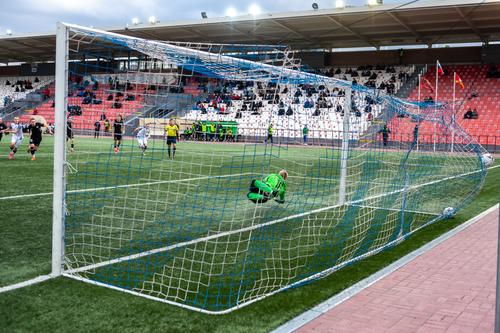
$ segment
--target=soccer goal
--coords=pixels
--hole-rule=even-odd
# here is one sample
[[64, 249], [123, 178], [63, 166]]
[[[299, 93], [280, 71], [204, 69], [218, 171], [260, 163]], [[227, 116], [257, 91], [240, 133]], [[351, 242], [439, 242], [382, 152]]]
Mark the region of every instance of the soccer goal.
[[[349, 264], [398, 244], [417, 230], [456, 213], [480, 188], [486, 174], [485, 150], [456, 124], [452, 110], [445, 104], [426, 105], [400, 100], [375, 89], [309, 71], [292, 49], [281, 45], [243, 45], [156, 41], [137, 37], [134, 31], [123, 35], [62, 23], [57, 26], [53, 243], [53, 275], [60, 275], [205, 313], [227, 313], [279, 292], [325, 276]], [[268, 179], [278, 179], [279, 186]]]

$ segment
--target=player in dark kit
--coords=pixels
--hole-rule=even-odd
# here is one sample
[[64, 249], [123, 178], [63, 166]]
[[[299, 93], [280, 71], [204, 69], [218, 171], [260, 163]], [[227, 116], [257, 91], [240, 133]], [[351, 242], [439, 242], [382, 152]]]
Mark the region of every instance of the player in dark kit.
[[28, 148], [28, 152], [31, 153], [32, 157], [31, 160], [34, 161], [36, 160], [36, 152], [41, 144], [42, 138], [43, 127], [49, 128], [47, 127], [49, 126], [45, 123], [41, 123], [37, 122], [36, 121], [35, 117], [30, 119], [30, 123], [27, 128], [27, 129], [30, 134], [30, 139]]
[[97, 120], [94, 124], [94, 139], [98, 139], [100, 134], [100, 132], [101, 124], [99, 120]]
[[387, 146], [388, 145], [388, 141], [389, 135], [391, 132], [387, 126], [387, 124], [384, 124], [382, 129], [378, 132], [382, 134], [383, 142], [383, 146]]
[[2, 117], [0, 117], [0, 143], [1, 141], [4, 133], [2, 132], [7, 129], [7, 126], [3, 121]]
[[74, 139], [73, 124], [73, 120], [71, 116], [68, 116], [67, 120], [67, 124], [66, 128], [67, 132], [66, 141], [70, 140], [70, 151], [73, 152], [74, 152]]
[[114, 150], [116, 154], [120, 151], [120, 147], [122, 139], [124, 122], [123, 123], [123, 118], [120, 114], [117, 119], [116, 118], [113, 124], [114, 142]]

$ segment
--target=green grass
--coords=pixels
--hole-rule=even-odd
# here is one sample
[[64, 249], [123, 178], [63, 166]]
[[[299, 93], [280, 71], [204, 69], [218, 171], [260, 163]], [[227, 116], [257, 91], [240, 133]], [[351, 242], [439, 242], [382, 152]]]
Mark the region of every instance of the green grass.
[[[158, 331], [179, 332], [183, 331], [266, 332], [364, 278], [498, 202], [500, 169], [490, 170], [484, 188], [475, 199], [453, 219], [429, 226], [411, 236], [409, 240], [393, 248], [347, 267], [321, 280], [273, 296], [227, 315], [213, 316], [196, 313], [173, 306], [62, 278], [0, 295], [0, 331], [16, 332], [33, 331]], [[148, 179], [165, 179], [165, 175], [175, 175], [173, 180], [206, 175], [220, 175], [230, 173], [250, 173], [228, 183], [238, 197], [245, 195], [241, 184], [247, 184], [257, 166], [265, 173], [266, 158], [271, 158], [275, 167], [286, 167], [293, 175], [310, 173], [319, 157], [324, 157], [325, 149], [297, 148], [272, 152], [276, 157], [264, 157], [260, 160], [241, 160], [243, 145], [210, 145], [184, 144], [184, 153], [178, 162], [168, 164], [154, 157], [163, 152], [159, 150], [144, 159], [136, 152], [126, 152], [120, 158], [109, 153], [109, 140], [103, 140], [97, 145], [90, 140], [77, 140], [78, 151], [101, 151], [97, 158], [84, 153], [69, 158], [79, 172], [70, 176], [69, 189], [113, 186], [128, 183], [143, 182]], [[48, 273], [50, 266], [51, 196], [30, 199], [0, 200], [0, 210], [5, 218], [0, 221], [0, 285], [6, 285]], [[1, 197], [30, 193], [51, 192], [51, 139], [45, 139], [37, 162], [32, 163], [23, 151], [14, 162], [0, 159], [0, 170], [9, 176], [0, 178]], [[135, 208], [143, 213], [136, 220], [150, 219], [148, 203], [157, 203], [159, 198], [151, 196], [159, 191], [177, 195], [171, 199], [179, 204], [186, 200], [181, 194], [184, 187], [175, 182], [165, 185], [156, 185], [135, 190], [101, 191], [98, 195], [80, 194], [68, 198], [70, 211], [91, 210], [80, 218], [95, 216], [99, 210], [109, 214], [109, 207], [121, 207], [125, 197], [135, 194], [149, 198], [145, 204]], [[182, 219], [169, 226], [169, 234], [177, 234], [177, 239], [199, 237], [209, 226], [205, 220], [200, 220], [197, 233], [174, 228], [186, 222]], [[295, 209], [306, 204], [306, 209], [313, 209], [323, 202], [307, 201], [307, 187], [304, 193], [290, 193], [288, 200], [296, 202]], [[323, 167], [316, 175], [322, 178], [335, 177], [338, 160], [323, 158]], [[241, 213], [241, 228], [252, 209], [245, 200], [235, 202], [235, 211]], [[284, 212], [264, 210], [258, 221], [272, 220]], [[121, 167], [131, 171], [133, 179], [116, 176]], [[291, 178], [290, 188], [299, 188], [304, 180]], [[219, 167], [209, 170], [200, 162], [204, 159]], [[6, 156], [6, 145], [4, 141], [0, 145], [0, 155]], [[384, 157], [396, 163], [400, 157], [395, 154]], [[112, 216], [127, 216], [127, 212], [114, 210]], [[205, 187], [213, 194], [205, 181], [196, 181], [196, 185]], [[213, 199], [210, 195], [202, 198], [198, 197], [193, 202]], [[237, 172], [231, 169], [232, 164], [243, 166]], [[382, 172], [382, 168], [374, 169], [370, 166], [372, 172]], [[108, 177], [95, 177], [103, 171]], [[334, 187], [338, 184], [327, 184], [325, 188]], [[203, 216], [206, 206], [198, 212]], [[291, 231], [280, 230], [285, 236]], [[183, 154], [182, 143], [178, 154]], [[326, 200], [335, 199], [335, 193]], [[117, 267], [114, 273], [124, 271]], [[210, 204], [218, 205], [214, 199]], [[149, 164], [140, 166], [146, 160]], [[107, 164], [108, 170], [101, 170]], [[249, 152], [246, 156], [256, 155]], [[152, 228], [150, 234], [156, 234]], [[114, 163], [121, 159], [122, 163]]]

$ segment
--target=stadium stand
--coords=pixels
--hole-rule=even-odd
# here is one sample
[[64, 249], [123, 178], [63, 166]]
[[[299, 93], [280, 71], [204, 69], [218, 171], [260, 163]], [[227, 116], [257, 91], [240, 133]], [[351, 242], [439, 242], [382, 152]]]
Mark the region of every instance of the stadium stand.
[[[341, 90], [330, 91], [325, 88], [319, 91], [303, 85], [298, 91], [281, 84], [278, 90], [268, 87], [241, 84], [231, 87], [220, 87], [216, 80], [203, 80], [192, 76], [180, 87], [168, 87], [174, 92], [201, 98], [205, 97], [183, 116], [184, 120], [193, 122], [204, 121], [236, 121], [238, 125], [238, 134], [250, 138], [260, 138], [266, 135], [269, 122], [276, 124], [275, 133], [277, 137], [301, 138], [303, 126], [308, 126], [310, 139], [337, 139], [341, 130], [344, 101]], [[460, 125], [484, 145], [495, 145], [494, 139], [500, 134], [500, 115], [496, 107], [500, 97], [500, 82], [496, 76], [497, 70], [485, 65], [445, 65], [446, 74], [439, 77], [438, 102], [452, 103], [453, 72], [458, 72], [465, 85], [465, 90], [456, 85], [456, 119]], [[112, 121], [119, 113], [126, 118], [138, 113], [147, 105], [148, 87], [140, 84], [129, 85], [127, 74], [119, 74], [113, 77], [97, 74], [75, 80], [69, 107], [74, 119], [74, 127], [80, 129], [92, 129], [96, 121], [102, 121], [104, 117]], [[330, 77], [334, 77], [377, 88], [389, 93], [396, 93], [414, 71], [415, 66], [360, 66], [352, 67], [323, 68], [317, 72]], [[42, 94], [47, 94], [47, 100], [20, 118], [26, 123], [33, 114], [42, 116], [51, 124], [54, 120], [53, 98], [54, 94], [53, 77], [47, 76], [36, 80], [32, 77], [8, 77], [0, 79], [0, 97], [13, 96], [15, 100], [22, 99], [30, 92], [50, 84]], [[379, 115], [380, 109], [371, 103], [356, 100], [353, 121], [353, 135], [357, 137], [369, 127], [371, 121]], [[409, 119], [394, 118], [389, 123], [392, 137], [411, 140], [415, 124]], [[420, 131], [420, 142], [433, 142], [433, 129], [424, 127]], [[434, 88], [422, 80], [421, 99], [435, 96]], [[435, 81], [435, 67], [429, 67], [424, 79], [433, 85]], [[418, 100], [418, 86], [409, 95], [410, 100]], [[448, 142], [451, 137], [437, 139], [441, 142]], [[27, 81], [31, 83], [33, 89], [25, 89]], [[463, 117], [468, 110], [473, 111], [472, 116]], [[165, 80], [166, 76], [158, 75], [158, 80]], [[132, 82], [141, 82], [135, 76]], [[163, 81], [166, 88], [170, 83]]]
[[18, 77], [0, 77], [0, 106], [6, 106], [14, 101], [24, 99], [28, 94], [41, 88], [49, 84], [54, 81], [54, 76], [42, 76], [38, 77], [30, 76], [22, 76]]
[[[295, 89], [290, 86], [280, 85], [277, 90], [271, 86], [265, 87], [240, 83], [233, 87], [221, 87], [204, 100], [199, 102], [194, 109], [187, 113], [184, 119], [190, 121], [236, 121], [238, 125], [238, 133], [248, 138], [260, 138], [266, 135], [269, 123], [276, 124], [275, 135], [280, 137], [297, 138], [302, 137], [302, 130], [306, 125], [309, 130], [309, 138], [314, 139], [338, 139], [341, 130], [344, 104], [343, 92], [336, 89], [330, 91], [325, 87], [314, 88], [306, 86]], [[324, 75], [346, 80], [384, 90], [390, 93], [395, 93], [413, 72], [414, 66], [358, 66], [360, 67], [328, 68], [317, 71]], [[377, 117], [381, 110], [374, 102], [354, 98], [355, 102], [351, 110], [355, 116], [351, 122], [354, 138], [366, 130], [373, 119]]]
[[[141, 84], [141, 78], [128, 76], [124, 74], [120, 74], [112, 76], [101, 75], [97, 74], [83, 77], [72, 77], [71, 90], [68, 102], [68, 112], [72, 115], [74, 122], [74, 128], [87, 130], [92, 129], [96, 121], [102, 121], [105, 119], [114, 120], [119, 114], [126, 118], [136, 113], [149, 103], [147, 100], [149, 95], [156, 96], [156, 92], [153, 92], [150, 87], [145, 84]], [[45, 102], [21, 117], [21, 122], [27, 122], [31, 116], [35, 114], [44, 117], [48, 123], [54, 122], [54, 102], [53, 98], [55, 86], [52, 84], [47, 88], [50, 98]], [[165, 81], [165, 76], [160, 75], [156, 75], [156, 83], [169, 86], [169, 82]], [[198, 86], [188, 85], [187, 88], [190, 94], [194, 94], [198, 90]], [[149, 78], [147, 82], [155, 82]], [[131, 79], [134, 84], [129, 83]], [[142, 75], [145, 76], [149, 74], [147, 73]], [[146, 82], [145, 78], [142, 81]]]
[[[498, 107], [500, 99], [500, 79], [490, 74], [496, 72], [495, 68], [485, 65], [450, 65], [444, 66], [445, 74], [439, 76], [438, 93], [438, 103], [453, 103], [453, 72], [458, 73], [464, 84], [464, 89], [457, 83], [455, 104], [456, 120], [462, 127], [483, 145], [495, 145], [494, 141], [500, 134], [500, 113]], [[421, 85], [421, 99], [430, 98], [435, 99], [435, 88], [436, 68], [433, 66], [428, 68]], [[391, 120], [392, 127], [393, 135], [411, 138], [415, 124], [408, 119], [399, 119]], [[423, 126], [420, 130], [420, 141], [429, 142], [433, 139], [432, 133], [433, 129]], [[409, 96], [410, 100], [418, 100], [418, 87], [416, 87]], [[449, 136], [437, 139], [442, 142], [447, 142], [452, 139]], [[430, 84], [426, 83], [426, 79]]]
[[327, 76], [350, 81], [354, 83], [367, 86], [385, 90], [388, 93], [393, 94], [397, 92], [408, 78], [415, 71], [415, 66], [376, 66], [365, 65], [357, 67], [340, 67], [336, 69], [332, 67], [321, 70], [319, 73]]

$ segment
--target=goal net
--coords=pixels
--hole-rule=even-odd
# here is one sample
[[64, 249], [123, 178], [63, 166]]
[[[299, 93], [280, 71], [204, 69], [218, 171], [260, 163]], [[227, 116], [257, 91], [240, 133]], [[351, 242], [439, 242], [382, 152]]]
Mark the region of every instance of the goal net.
[[[456, 213], [479, 189], [485, 177], [484, 150], [455, 123], [452, 110], [445, 104], [421, 104], [400, 100], [375, 89], [308, 71], [294, 52], [285, 46], [212, 44], [155, 41], [71, 25], [58, 25], [56, 100], [55, 105], [56, 136], [54, 238], [54, 269], [69, 277], [207, 313], [226, 313], [283, 290], [329, 274], [349, 264], [402, 242], [418, 229]], [[286, 191], [256, 191], [269, 201], [255, 203], [248, 198], [250, 184], [286, 169]], [[179, 129], [178, 137], [165, 129], [171, 119]]]

